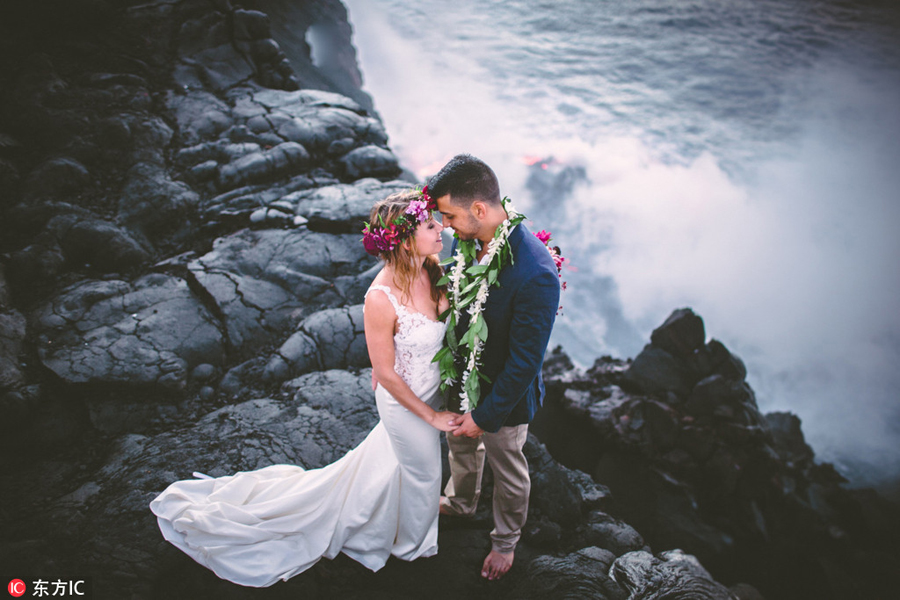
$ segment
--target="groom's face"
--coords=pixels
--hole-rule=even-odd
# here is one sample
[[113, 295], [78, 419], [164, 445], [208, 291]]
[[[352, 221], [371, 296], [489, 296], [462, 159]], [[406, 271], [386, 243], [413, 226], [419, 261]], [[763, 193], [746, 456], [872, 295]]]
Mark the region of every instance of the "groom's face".
[[454, 204], [451, 200], [451, 196], [448, 194], [436, 199], [437, 206], [442, 218], [442, 224], [444, 228], [451, 227], [461, 240], [472, 240], [476, 238], [480, 230], [480, 223], [472, 212], [470, 207], [464, 207]]

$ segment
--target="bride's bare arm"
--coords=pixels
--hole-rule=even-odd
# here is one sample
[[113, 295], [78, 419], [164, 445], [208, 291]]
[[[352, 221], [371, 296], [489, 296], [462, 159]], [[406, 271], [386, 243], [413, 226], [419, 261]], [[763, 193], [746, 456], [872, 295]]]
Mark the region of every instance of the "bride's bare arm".
[[373, 369], [373, 378], [380, 384], [403, 406], [434, 427], [442, 431], [451, 431], [456, 427], [450, 424], [457, 415], [449, 412], [437, 412], [416, 396], [406, 383], [395, 371], [394, 332], [396, 324], [396, 317], [394, 309], [386, 295], [382, 293], [369, 293], [365, 300], [364, 321], [365, 334], [368, 353]]
[[449, 307], [449, 301], [446, 294], [442, 292], [440, 299], [438, 303], [438, 308], [437, 313], [439, 316], [445, 312]]

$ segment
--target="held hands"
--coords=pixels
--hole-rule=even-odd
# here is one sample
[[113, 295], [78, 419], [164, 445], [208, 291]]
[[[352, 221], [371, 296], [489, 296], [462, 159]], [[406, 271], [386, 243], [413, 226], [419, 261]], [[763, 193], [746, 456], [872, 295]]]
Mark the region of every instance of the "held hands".
[[462, 415], [455, 415], [455, 420], [453, 424], [455, 427], [452, 431], [455, 436], [464, 436], [472, 438], [477, 438], [484, 434], [484, 430], [476, 424], [470, 412]]
[[441, 431], [448, 432], [453, 432], [457, 427], [455, 420], [461, 416], [457, 414], [447, 411], [434, 412], [430, 422], [432, 426]]

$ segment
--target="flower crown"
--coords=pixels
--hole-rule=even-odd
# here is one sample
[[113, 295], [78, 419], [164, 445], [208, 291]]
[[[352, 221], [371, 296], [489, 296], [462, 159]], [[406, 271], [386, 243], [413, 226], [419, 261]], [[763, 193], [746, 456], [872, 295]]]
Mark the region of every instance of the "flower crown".
[[436, 202], [427, 194], [427, 185], [419, 193], [420, 197], [412, 200], [403, 214], [386, 224], [380, 215], [378, 215], [379, 223], [370, 224], [366, 222], [363, 231], [363, 242], [365, 250], [371, 255], [376, 256], [383, 252], [389, 252], [395, 249], [406, 239], [414, 234], [419, 224], [428, 221], [437, 207]]

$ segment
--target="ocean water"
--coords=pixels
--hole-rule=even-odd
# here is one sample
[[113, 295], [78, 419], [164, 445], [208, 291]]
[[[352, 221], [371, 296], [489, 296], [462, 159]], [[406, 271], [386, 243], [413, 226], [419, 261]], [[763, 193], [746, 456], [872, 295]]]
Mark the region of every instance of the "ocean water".
[[552, 341], [585, 367], [600, 356], [635, 357], [653, 330], [676, 308], [689, 306], [704, 318], [708, 336], [719, 339], [746, 361], [761, 410], [788, 410], [800, 415], [807, 438], [821, 459], [832, 461], [857, 484], [877, 483], [900, 474], [900, 42], [900, 12], [892, 3], [800, 0], [672, 1], [506, 0], [346, 0], [364, 79], [404, 166], [425, 178], [457, 152], [471, 152], [495, 167], [502, 189], [538, 228], [550, 229], [572, 266], [564, 275], [569, 287]]

